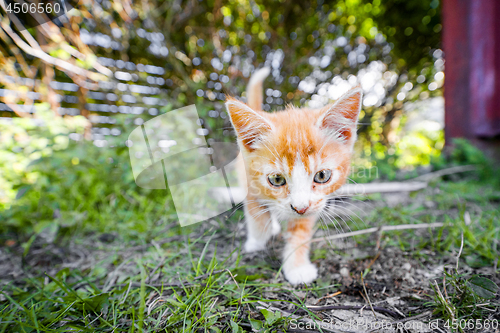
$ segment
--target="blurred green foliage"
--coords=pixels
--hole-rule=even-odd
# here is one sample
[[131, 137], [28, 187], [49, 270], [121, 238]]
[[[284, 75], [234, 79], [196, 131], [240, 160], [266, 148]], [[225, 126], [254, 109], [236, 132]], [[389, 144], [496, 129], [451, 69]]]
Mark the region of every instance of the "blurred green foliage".
[[478, 148], [469, 141], [462, 138], [453, 139], [453, 149], [446, 154], [442, 154], [432, 159], [431, 163], [433, 167], [439, 169], [451, 165], [476, 165], [478, 168], [479, 179], [495, 187], [500, 187], [500, 175], [498, 171], [498, 167], [494, 161], [490, 159]]
[[[49, 54], [83, 68], [93, 68], [100, 57], [138, 64], [159, 66], [166, 70], [161, 76], [165, 83], [154, 97], [161, 97], [167, 100], [169, 110], [195, 103], [211, 136], [216, 140], [225, 140], [231, 133], [223, 105], [224, 94], [241, 96], [252, 70], [265, 64], [273, 69], [271, 78], [266, 81], [266, 110], [282, 109], [286, 105], [325, 104], [334, 100], [337, 94], [325, 93], [333, 80], [348, 81], [350, 85], [357, 84], [356, 75], [374, 64], [379, 67], [384, 83], [376, 89], [377, 100], [365, 105], [360, 122], [361, 152], [380, 155], [384, 147], [394, 146], [400, 138], [394, 134], [400, 132], [404, 115], [404, 102], [424, 100], [441, 94], [442, 77], [435, 78], [436, 73], [442, 73], [443, 63], [440, 47], [440, 2], [436, 0], [348, 0], [326, 1], [322, 0], [298, 2], [289, 0], [271, 1], [203, 1], [185, 0], [143, 1], [136, 3], [85, 0], [79, 3], [67, 22], [61, 22], [62, 29], [53, 37], [54, 41], [61, 39], [85, 54], [84, 58], [75, 58], [57, 43], [49, 47]], [[16, 49], [8, 37], [1, 35], [0, 44], [6, 51], [1, 59], [6, 73], [41, 79], [40, 85], [32, 88], [55, 107], [54, 90], [47, 83], [54, 79], [65, 82], [75, 79], [73, 74], [29, 57], [21, 61], [22, 50]], [[82, 109], [85, 115], [97, 113], [85, 111], [85, 102], [97, 102], [88, 96], [89, 89], [82, 86], [72, 97], [61, 101], [60, 106]], [[45, 32], [38, 27], [28, 31], [43, 44]], [[28, 74], [26, 64], [41, 68], [50, 67], [55, 71], [42, 70]], [[150, 75], [143, 71], [138, 73], [138, 81], [145, 81]], [[416, 164], [414, 160], [405, 158], [401, 165]], [[421, 140], [420, 148], [426, 149], [430, 143]], [[145, 112], [137, 117], [147, 120], [151, 117]], [[113, 102], [118, 106], [127, 105], [124, 101]], [[128, 70], [121, 66], [112, 70]], [[122, 114], [113, 114], [116, 119]]]
[[[103, 149], [86, 140], [75, 141], [68, 138], [68, 131], [83, 132], [86, 121], [83, 117], [68, 117], [46, 122], [44, 126], [34, 126], [32, 119], [15, 119], [17, 126], [11, 127], [20, 135], [24, 135], [25, 140], [2, 141], [5, 146], [0, 149], [0, 154], [9, 157], [2, 166], [2, 184], [16, 199], [4, 195], [5, 202], [0, 210], [0, 237], [4, 240], [12, 238], [24, 243], [32, 235], [37, 235], [45, 229], [61, 236], [77, 232], [115, 232], [127, 239], [134, 239], [140, 234], [142, 239], [152, 237], [154, 232], [152, 226], [164, 219], [175, 219], [176, 215], [168, 192], [163, 190], [146, 190], [136, 186], [132, 173], [128, 151], [124, 135], [114, 139], [114, 149]], [[5, 127], [1, 133], [10, 134]]]
[[[363, 156], [357, 163], [367, 166], [375, 166], [378, 160], [386, 160], [397, 167], [428, 164], [431, 156], [438, 155], [444, 141], [440, 133], [422, 131], [410, 133], [403, 130], [406, 114], [403, 104], [441, 95], [442, 76], [443, 62], [440, 47], [440, 0], [348, 0], [326, 1], [321, 0], [298, 2], [289, 0], [271, 1], [170, 1], [144, 1], [137, 3], [86, 0], [79, 3], [67, 22], [58, 22], [62, 28], [51, 38], [55, 41], [64, 39], [66, 43], [84, 53], [85, 57], [75, 58], [57, 43], [47, 48], [50, 55], [80, 67], [92, 69], [99, 57], [165, 68], [163, 85], [155, 97], [167, 99], [167, 105], [161, 112], [195, 103], [212, 140], [222, 141], [233, 135], [222, 101], [225, 94], [241, 96], [253, 70], [265, 64], [273, 69], [271, 78], [266, 81], [266, 110], [282, 109], [287, 104], [302, 106], [314, 102], [324, 104], [334, 101], [328, 87], [335, 79], [357, 85], [356, 75], [376, 64], [384, 83], [376, 89], [378, 100], [364, 106], [360, 121], [358, 150]], [[41, 80], [39, 85], [31, 87], [54, 107], [54, 90], [47, 83], [54, 79], [65, 82], [75, 80], [74, 75], [54, 66], [41, 63], [39, 58], [26, 57], [22, 62], [22, 53], [7, 36], [1, 35], [0, 44], [5, 50], [0, 60], [4, 66], [2, 70], [12, 76], [30, 77]], [[61, 106], [81, 109], [86, 116], [98, 114], [85, 111], [85, 102], [98, 102], [88, 95], [88, 88], [80, 88], [71, 98], [60, 101]], [[45, 42], [47, 32], [38, 27], [28, 30], [39, 43]], [[149, 73], [138, 72], [139, 81], [149, 79]], [[28, 64], [43, 69], [32, 73], [26, 70]], [[112, 114], [119, 124], [128, 115]], [[145, 121], [152, 117], [145, 112], [137, 117]], [[113, 126], [125, 131], [129, 128], [99, 123], [100, 127]], [[112, 103], [120, 106], [128, 104], [119, 100]], [[132, 96], [139, 98], [139, 94], [131, 92]], [[309, 88], [299, 85], [308, 82]], [[120, 66], [113, 70], [126, 70]]]
[[[272, 78], [265, 83], [265, 88], [281, 91], [280, 97], [270, 98], [270, 109], [281, 109], [287, 103], [301, 106], [318, 95], [322, 85], [329, 82], [336, 76], [346, 79], [364, 69], [373, 61], [380, 61], [387, 66], [386, 74], [395, 73], [397, 81], [384, 87], [386, 94], [377, 105], [365, 107], [361, 118], [360, 137], [367, 151], [380, 151], [379, 143], [386, 147], [391, 144], [390, 134], [401, 129], [392, 121], [403, 116], [403, 102], [423, 99], [440, 94], [439, 90], [429, 90], [428, 84], [434, 81], [434, 74], [443, 67], [434, 63], [441, 58], [440, 43], [440, 2], [436, 0], [413, 1], [391, 0], [382, 1], [354, 0], [325, 2], [321, 0], [300, 2], [283, 1], [229, 1], [222, 4], [216, 1], [174, 3], [169, 1], [158, 2], [152, 15], [144, 6], [139, 16], [151, 19], [148, 31], [165, 33], [165, 43], [169, 50], [166, 66], [173, 83], [169, 91], [171, 103], [178, 103], [174, 107], [194, 102], [201, 107], [206, 127], [214, 131], [221, 126], [221, 120], [216, 117], [208, 117], [204, 110], [222, 111], [220, 100], [224, 98], [219, 92], [240, 96], [253, 68], [265, 64], [273, 68]], [[162, 59], [146, 59], [143, 50], [150, 43], [129, 31], [130, 59], [148, 61], [161, 66], [165, 64]], [[316, 87], [307, 92], [298, 88], [300, 82], [309, 77], [313, 78]], [[221, 140], [221, 132], [211, 134]], [[396, 98], [401, 91], [405, 92], [402, 99]], [[408, 82], [412, 83], [410, 90], [404, 88]], [[105, 34], [107, 27], [98, 26]], [[222, 88], [214, 88], [218, 82]]]
[[47, 104], [40, 104], [38, 108], [38, 116], [36, 120], [25, 118], [12, 118], [10, 122], [0, 122], [0, 167], [1, 171], [0, 176], [0, 210], [8, 208], [12, 199], [17, 195], [24, 193], [29, 185], [37, 181], [39, 175], [35, 172], [31, 172], [27, 169], [34, 161], [50, 156], [56, 151], [68, 149], [70, 138], [67, 136], [71, 133], [81, 136], [89, 122], [82, 116], [68, 118], [54, 117]]

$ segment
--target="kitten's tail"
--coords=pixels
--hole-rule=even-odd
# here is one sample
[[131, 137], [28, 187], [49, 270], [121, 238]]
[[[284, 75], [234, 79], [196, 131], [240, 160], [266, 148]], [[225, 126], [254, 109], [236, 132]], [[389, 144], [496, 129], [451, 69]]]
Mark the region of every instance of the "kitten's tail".
[[263, 82], [270, 73], [270, 67], [263, 67], [253, 73], [248, 84], [247, 89], [247, 102], [248, 106], [254, 110], [261, 110], [262, 105], [263, 101]]

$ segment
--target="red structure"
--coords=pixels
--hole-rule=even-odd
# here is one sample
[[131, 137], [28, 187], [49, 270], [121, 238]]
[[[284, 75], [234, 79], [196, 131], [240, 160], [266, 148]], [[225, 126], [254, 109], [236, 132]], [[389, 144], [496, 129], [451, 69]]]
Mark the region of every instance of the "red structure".
[[443, 0], [443, 46], [445, 54], [445, 84], [444, 88], [445, 106], [445, 134], [447, 145], [451, 144], [451, 138], [463, 137], [469, 139], [493, 157], [500, 158], [500, 0]]

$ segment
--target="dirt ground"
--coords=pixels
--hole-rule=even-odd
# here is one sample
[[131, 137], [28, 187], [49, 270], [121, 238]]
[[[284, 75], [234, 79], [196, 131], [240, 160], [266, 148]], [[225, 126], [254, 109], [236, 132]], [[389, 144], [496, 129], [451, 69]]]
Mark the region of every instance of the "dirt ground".
[[[316, 284], [318, 293], [306, 288], [293, 288], [280, 273], [280, 255], [284, 240], [279, 236], [271, 241], [268, 250], [255, 254], [238, 254], [233, 251], [244, 243], [245, 235], [244, 222], [240, 221], [232, 227], [232, 233], [220, 230], [212, 241], [218, 242], [217, 255], [221, 257], [231, 256], [228, 265], [239, 260], [239, 266], [248, 267], [243, 271], [234, 270], [234, 275], [247, 276], [256, 276], [259, 283], [282, 284], [280, 288], [269, 286], [261, 296], [273, 302], [257, 302], [256, 309], [266, 308], [293, 318], [287, 330], [291, 332], [313, 332], [317, 331], [336, 332], [449, 332], [446, 321], [438, 320], [440, 313], [434, 313], [429, 305], [433, 300], [434, 290], [430, 287], [434, 280], [441, 286], [445, 269], [453, 269], [456, 264], [456, 252], [448, 255], [439, 254], [425, 248], [407, 251], [387, 243], [384, 234], [374, 233], [369, 236], [366, 242], [360, 243], [350, 239], [330, 242], [326, 241], [315, 242], [312, 246], [312, 260], [319, 268], [319, 280]], [[45, 272], [52, 276], [64, 267], [77, 268], [81, 271], [91, 269], [98, 263], [103, 263], [109, 275], [104, 284], [109, 288], [118, 281], [118, 276], [113, 281], [113, 274], [117, 271], [116, 260], [105, 262], [112, 252], [118, 259], [120, 269], [133, 271], [135, 264], [129, 260], [138, 256], [149, 257], [152, 250], [183, 239], [183, 236], [174, 236], [152, 244], [129, 246], [125, 248], [115, 239], [118, 235], [108, 234], [95, 234], [84, 241], [63, 245], [54, 243], [48, 235], [40, 235], [32, 245], [28, 253], [23, 257], [23, 247], [17, 246], [0, 248], [0, 280], [2, 285], [13, 284], [22, 287], [24, 278], [41, 276]], [[481, 274], [500, 286], [500, 276], [496, 273], [496, 267], [472, 268], [460, 262], [460, 274]], [[160, 285], [167, 278], [158, 271], [149, 277], [148, 283]], [[496, 307], [485, 320], [500, 320], [500, 308]], [[415, 239], [429, 236], [429, 229], [412, 231]], [[498, 327], [494, 329], [465, 329], [466, 332], [500, 332]], [[249, 314], [258, 319], [263, 316], [256, 312]], [[357, 212], [361, 214], [366, 204], [359, 206]], [[292, 302], [304, 304], [302, 309], [296, 307]], [[500, 303], [500, 297], [497, 293], [497, 298], [489, 301]], [[314, 237], [325, 236], [319, 230]], [[209, 247], [208, 252], [214, 253], [215, 248]], [[151, 256], [150, 261], [154, 263], [155, 258]], [[201, 236], [206, 230], [199, 230]], [[283, 286], [289, 291], [283, 293]], [[0, 295], [0, 302], [6, 299]]]

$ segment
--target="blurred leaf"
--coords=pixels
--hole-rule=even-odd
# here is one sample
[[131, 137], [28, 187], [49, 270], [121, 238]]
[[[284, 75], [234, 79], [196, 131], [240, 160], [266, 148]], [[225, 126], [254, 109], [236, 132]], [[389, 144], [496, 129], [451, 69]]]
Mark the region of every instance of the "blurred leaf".
[[250, 314], [248, 318], [252, 327], [252, 329], [256, 330], [260, 330], [263, 326], [261, 321], [254, 319], [253, 320], [250, 316]]
[[466, 263], [471, 267], [475, 268], [486, 267], [491, 265], [491, 260], [488, 259], [478, 254], [471, 254], [465, 257], [465, 259]]
[[486, 278], [478, 276], [474, 276], [466, 282], [476, 295], [485, 299], [491, 299], [495, 297], [498, 291], [499, 287], [492, 281]]
[[33, 187], [30, 185], [24, 185], [20, 187], [16, 195], [15, 199], [17, 200], [23, 197], [26, 192]]
[[247, 268], [241, 267], [232, 272], [234, 277], [237, 282], [252, 281], [262, 278], [265, 278], [265, 275], [256, 273], [257, 274], [249, 274], [246, 269]]
[[232, 320], [231, 319], [230, 323], [232, 331], [232, 333], [242, 333], [244, 332], [241, 326], [240, 326]]
[[281, 314], [279, 311], [273, 312], [269, 310], [265, 309], [260, 309], [260, 311], [264, 316], [266, 320], [267, 325], [271, 326], [272, 325], [280, 318], [281, 318]]

